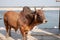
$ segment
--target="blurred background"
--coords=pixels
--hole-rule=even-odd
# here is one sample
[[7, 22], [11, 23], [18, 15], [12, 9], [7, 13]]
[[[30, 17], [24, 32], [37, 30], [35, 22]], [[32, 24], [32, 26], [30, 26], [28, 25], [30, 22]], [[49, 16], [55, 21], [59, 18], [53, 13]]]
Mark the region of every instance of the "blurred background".
[[[60, 20], [59, 22], [60, 16], [59, 17], [60, 13], [60, 4], [59, 0], [0, 0], [0, 33], [5, 36], [6, 30], [5, 31], [4, 19], [3, 21], [4, 16], [3, 18], [5, 12], [9, 11], [13, 11], [20, 12], [22, 10], [24, 6], [27, 6], [31, 8], [31, 10], [34, 10], [34, 8], [38, 9], [42, 9], [43, 10], [47, 20], [49, 21], [45, 24], [41, 24], [36, 26], [36, 28], [32, 31], [31, 32], [32, 35], [35, 35], [30, 39], [35, 38], [37, 38], [39, 40], [60, 40], [60, 32], [59, 28], [60, 30], [59, 24], [60, 26]], [[17, 33], [16, 34], [13, 30], [12, 32], [12, 38], [16, 40], [17, 40], [18, 38], [19, 40], [21, 35]], [[49, 35], [46, 35], [47, 34]], [[0, 36], [1, 36], [1, 35], [0, 34]], [[37, 37], [37, 35], [38, 35], [38, 36]], [[30, 37], [29, 36], [29, 38], [30, 38]]]
[[[6, 11], [10, 10], [17, 11], [21, 11], [20, 8], [21, 10], [23, 6], [28, 6], [32, 9], [34, 9], [34, 7], [39, 8], [37, 9], [42, 8], [43, 9], [46, 17], [48, 21], [48, 23], [39, 25], [38, 24], [38, 28], [58, 28], [59, 26], [59, 14], [60, 2], [57, 1], [59, 0], [36, 0], [38, 1], [34, 0], [21, 0], [23, 1], [19, 0], [0, 0], [0, 27], [4, 27], [3, 16]], [[2, 18], [2, 19], [1, 20], [1, 18]]]

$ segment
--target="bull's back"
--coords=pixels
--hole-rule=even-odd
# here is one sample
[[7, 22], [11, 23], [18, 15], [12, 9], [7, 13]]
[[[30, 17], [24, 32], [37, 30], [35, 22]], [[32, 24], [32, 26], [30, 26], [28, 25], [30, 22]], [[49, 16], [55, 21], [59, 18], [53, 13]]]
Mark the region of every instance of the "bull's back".
[[5, 13], [4, 16], [4, 20], [9, 22], [7, 23], [11, 26], [17, 27], [15, 26], [17, 26], [18, 14], [18, 13], [13, 11], [9, 11]]

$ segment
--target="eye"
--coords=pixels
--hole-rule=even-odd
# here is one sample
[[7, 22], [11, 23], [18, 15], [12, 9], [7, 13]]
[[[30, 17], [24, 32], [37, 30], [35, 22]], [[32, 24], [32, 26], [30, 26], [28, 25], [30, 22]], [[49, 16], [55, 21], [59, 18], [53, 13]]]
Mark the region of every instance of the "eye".
[[40, 18], [40, 15], [37, 14], [37, 17]]
[[42, 17], [42, 15], [39, 16]]
[[36, 15], [39, 16], [39, 14]]

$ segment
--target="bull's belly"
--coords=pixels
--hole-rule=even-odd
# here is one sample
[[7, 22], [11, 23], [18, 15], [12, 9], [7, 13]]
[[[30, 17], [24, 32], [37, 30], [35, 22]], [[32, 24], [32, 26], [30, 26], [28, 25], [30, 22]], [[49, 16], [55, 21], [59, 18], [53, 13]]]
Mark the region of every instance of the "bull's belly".
[[10, 27], [14, 29], [16, 32], [18, 29], [17, 21], [9, 21], [9, 23]]
[[14, 27], [18, 26], [17, 25], [17, 20], [18, 18], [16, 16], [14, 17], [15, 16], [11, 17], [8, 19], [9, 26], [10, 25]]
[[9, 25], [15, 27], [17, 26], [17, 23], [13, 22], [9, 22]]

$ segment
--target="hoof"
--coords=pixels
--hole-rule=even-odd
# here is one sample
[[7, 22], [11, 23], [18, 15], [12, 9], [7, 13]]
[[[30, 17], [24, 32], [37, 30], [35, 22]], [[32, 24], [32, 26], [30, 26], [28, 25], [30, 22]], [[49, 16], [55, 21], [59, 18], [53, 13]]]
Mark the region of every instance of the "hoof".
[[11, 37], [11, 34], [8, 35]]
[[9, 36], [6, 36], [7, 39]]
[[10, 35], [6, 34], [6, 38], [10, 37], [8, 36]]

